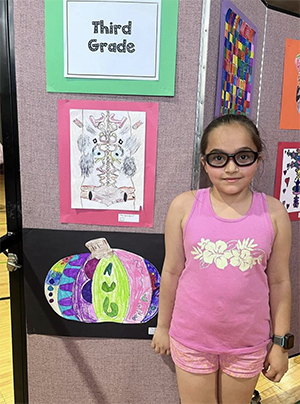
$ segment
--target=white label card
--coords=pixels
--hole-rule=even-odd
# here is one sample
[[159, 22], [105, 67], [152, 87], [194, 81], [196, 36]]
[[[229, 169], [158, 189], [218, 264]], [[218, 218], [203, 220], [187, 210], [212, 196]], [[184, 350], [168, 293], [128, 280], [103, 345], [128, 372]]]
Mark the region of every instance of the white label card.
[[154, 335], [155, 331], [156, 331], [156, 327], [148, 327], [148, 335]]
[[118, 217], [118, 221], [121, 222], [140, 223], [139, 222], [139, 215], [129, 214], [119, 214]]

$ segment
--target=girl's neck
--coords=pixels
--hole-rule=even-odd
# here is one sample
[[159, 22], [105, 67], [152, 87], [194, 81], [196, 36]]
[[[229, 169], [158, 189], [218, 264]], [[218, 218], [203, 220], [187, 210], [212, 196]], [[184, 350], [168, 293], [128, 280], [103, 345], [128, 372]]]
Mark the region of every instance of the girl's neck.
[[237, 194], [228, 194], [220, 193], [214, 186], [210, 190], [210, 198], [211, 204], [215, 214], [223, 218], [232, 219], [238, 218], [245, 215], [249, 210], [251, 206], [252, 202], [252, 191], [248, 188], [241, 192]]

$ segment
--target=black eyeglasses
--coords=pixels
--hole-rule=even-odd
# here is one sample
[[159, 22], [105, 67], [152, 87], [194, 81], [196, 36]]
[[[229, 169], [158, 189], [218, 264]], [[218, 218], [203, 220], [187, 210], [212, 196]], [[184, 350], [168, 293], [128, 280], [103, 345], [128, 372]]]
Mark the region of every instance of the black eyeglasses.
[[226, 166], [230, 158], [232, 157], [236, 165], [242, 167], [251, 165], [258, 159], [259, 153], [251, 150], [242, 150], [232, 154], [228, 154], [224, 152], [212, 152], [204, 155], [204, 160], [211, 166], [220, 168]]

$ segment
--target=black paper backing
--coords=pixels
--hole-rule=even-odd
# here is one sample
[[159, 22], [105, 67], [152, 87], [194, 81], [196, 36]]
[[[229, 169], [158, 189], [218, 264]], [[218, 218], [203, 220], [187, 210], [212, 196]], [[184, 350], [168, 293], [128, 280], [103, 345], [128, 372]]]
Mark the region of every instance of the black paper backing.
[[122, 338], [141, 339], [152, 339], [148, 332], [149, 327], [156, 327], [157, 321], [157, 315], [146, 323], [138, 324], [96, 323], [85, 323], [69, 320], [59, 316], [49, 305], [44, 294], [44, 281], [49, 270], [59, 259], [75, 254], [89, 252], [85, 246], [86, 241], [102, 237], [106, 238], [111, 247], [132, 252], [145, 258], [153, 264], [161, 274], [164, 255], [164, 238], [163, 234], [128, 233], [53, 230], [43, 229], [23, 229], [23, 261], [25, 277], [25, 289], [27, 328], [28, 334], [39, 334], [63, 336], [86, 337]]

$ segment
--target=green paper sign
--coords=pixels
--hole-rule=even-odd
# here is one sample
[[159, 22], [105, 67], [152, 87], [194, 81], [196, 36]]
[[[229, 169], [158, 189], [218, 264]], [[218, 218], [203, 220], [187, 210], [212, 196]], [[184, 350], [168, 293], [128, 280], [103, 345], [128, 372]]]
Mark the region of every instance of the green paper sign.
[[105, 1], [45, 0], [46, 63], [47, 91], [62, 93], [82, 93], [174, 96], [178, 10], [178, 0], [134, 0], [130, 2], [122, 0], [115, 1], [111, 0]]

